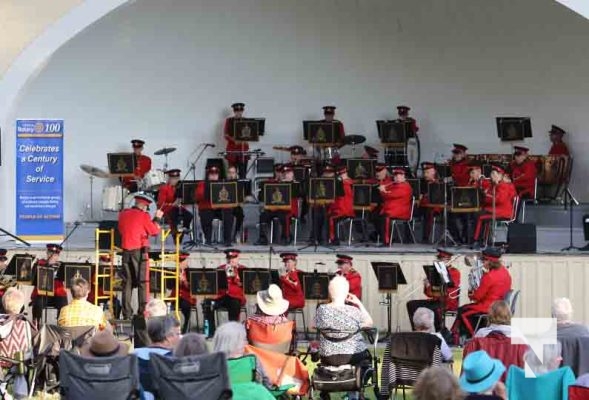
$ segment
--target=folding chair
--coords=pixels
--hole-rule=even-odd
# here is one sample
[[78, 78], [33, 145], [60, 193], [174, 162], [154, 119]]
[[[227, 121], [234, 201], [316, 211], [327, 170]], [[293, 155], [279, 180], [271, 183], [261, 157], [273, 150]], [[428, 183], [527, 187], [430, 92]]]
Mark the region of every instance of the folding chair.
[[569, 400], [584, 400], [589, 399], [589, 388], [582, 386], [572, 385], [568, 387], [568, 392]]
[[139, 399], [139, 373], [136, 356], [131, 354], [122, 357], [118, 356], [98, 358], [87, 358], [62, 350], [60, 354], [59, 366], [61, 375], [60, 392], [63, 399], [83, 400], [100, 400], [105, 399], [116, 400]]
[[579, 336], [574, 337], [558, 338], [558, 340], [562, 346], [562, 365], [570, 366], [577, 377], [589, 373], [589, 337]]
[[232, 394], [227, 367], [227, 362], [225, 354], [219, 352], [210, 354], [177, 358], [162, 356], [158, 354], [153, 354], [150, 359], [150, 366], [153, 383], [154, 394], [159, 398], [180, 400], [201, 399], [221, 400], [226, 399], [231, 399]]
[[[408, 219], [402, 219], [386, 218], [386, 223], [390, 225], [389, 233], [390, 232], [388, 244], [391, 248], [396, 225], [398, 223], [400, 224], [405, 223], [410, 233], [414, 244], [416, 241], [412, 223], [413, 223], [413, 219], [415, 206], [415, 196], [412, 196], [411, 201], [411, 210], [410, 215]], [[397, 232], [399, 236], [400, 241], [403, 245], [403, 241], [401, 231], [397, 228]]]
[[266, 324], [249, 318], [246, 322], [246, 327], [248, 342], [252, 345], [256, 347], [284, 354], [292, 354], [296, 348], [296, 330], [294, 321], [289, 321], [279, 324]]
[[261, 384], [256, 383], [256, 356], [252, 354], [228, 360], [228, 370], [233, 392], [233, 399], [243, 398], [244, 399], [248, 398], [257, 400], [272, 399], [283, 395], [288, 388], [274, 392], [270, 391]]

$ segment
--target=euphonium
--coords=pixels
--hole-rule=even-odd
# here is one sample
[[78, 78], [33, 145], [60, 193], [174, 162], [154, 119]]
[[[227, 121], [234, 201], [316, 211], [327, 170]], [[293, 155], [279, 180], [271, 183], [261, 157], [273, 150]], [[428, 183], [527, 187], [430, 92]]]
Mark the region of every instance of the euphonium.
[[480, 286], [480, 282], [482, 278], [484, 271], [482, 260], [477, 256], [465, 256], [465, 264], [471, 267], [468, 276], [468, 286], [469, 284], [468, 291], [469, 293], [474, 292]]

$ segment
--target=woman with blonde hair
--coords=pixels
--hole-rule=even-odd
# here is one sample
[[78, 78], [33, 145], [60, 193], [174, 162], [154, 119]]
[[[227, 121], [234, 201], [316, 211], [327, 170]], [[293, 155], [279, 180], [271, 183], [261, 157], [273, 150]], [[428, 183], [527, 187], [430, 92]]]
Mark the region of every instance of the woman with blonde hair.
[[414, 388], [413, 393], [415, 400], [461, 400], [465, 398], [465, 395], [460, 388], [458, 380], [446, 366], [435, 366], [423, 370], [417, 379]]

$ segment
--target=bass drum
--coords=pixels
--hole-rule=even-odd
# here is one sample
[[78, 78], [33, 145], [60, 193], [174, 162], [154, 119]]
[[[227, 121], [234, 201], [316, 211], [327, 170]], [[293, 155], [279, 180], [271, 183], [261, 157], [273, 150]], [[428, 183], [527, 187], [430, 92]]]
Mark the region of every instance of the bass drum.
[[150, 194], [143, 192], [135, 192], [137, 193], [132, 193], [127, 195], [124, 200], [124, 204], [125, 208], [129, 208], [133, 207], [135, 202], [134, 199], [136, 195], [141, 195], [150, 199], [150, 203], [148, 207], [148, 211], [151, 217], [153, 218], [157, 209], [157, 205], [155, 200], [154, 199]]
[[124, 188], [120, 185], [116, 185], [103, 188], [102, 195], [102, 207], [103, 211], [109, 211], [116, 212], [120, 211], [122, 199], [127, 196], [128, 196], [129, 192], [126, 188]]
[[413, 176], [417, 176], [417, 173], [420, 163], [421, 156], [420, 151], [420, 143], [419, 138], [416, 134], [414, 137], [407, 139], [406, 145], [406, 149], [407, 165], [412, 172]]

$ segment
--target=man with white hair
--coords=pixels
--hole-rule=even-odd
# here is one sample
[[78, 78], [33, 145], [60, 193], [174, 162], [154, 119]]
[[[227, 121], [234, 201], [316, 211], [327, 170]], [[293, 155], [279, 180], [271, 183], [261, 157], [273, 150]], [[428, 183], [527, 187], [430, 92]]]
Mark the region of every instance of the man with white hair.
[[552, 317], [557, 319], [557, 336], [559, 340], [574, 337], [589, 336], [589, 329], [586, 325], [574, 322], [572, 321], [573, 311], [572, 304], [568, 298], [557, 298], [553, 301], [552, 308]]
[[434, 325], [434, 320], [435, 316], [433, 311], [431, 309], [424, 307], [419, 307], [413, 315], [413, 323], [416, 332], [421, 332], [435, 335], [441, 339], [441, 344], [440, 348], [442, 357], [444, 361], [448, 361], [452, 360], [453, 356], [452, 352], [445, 340], [439, 332], [435, 332]]

